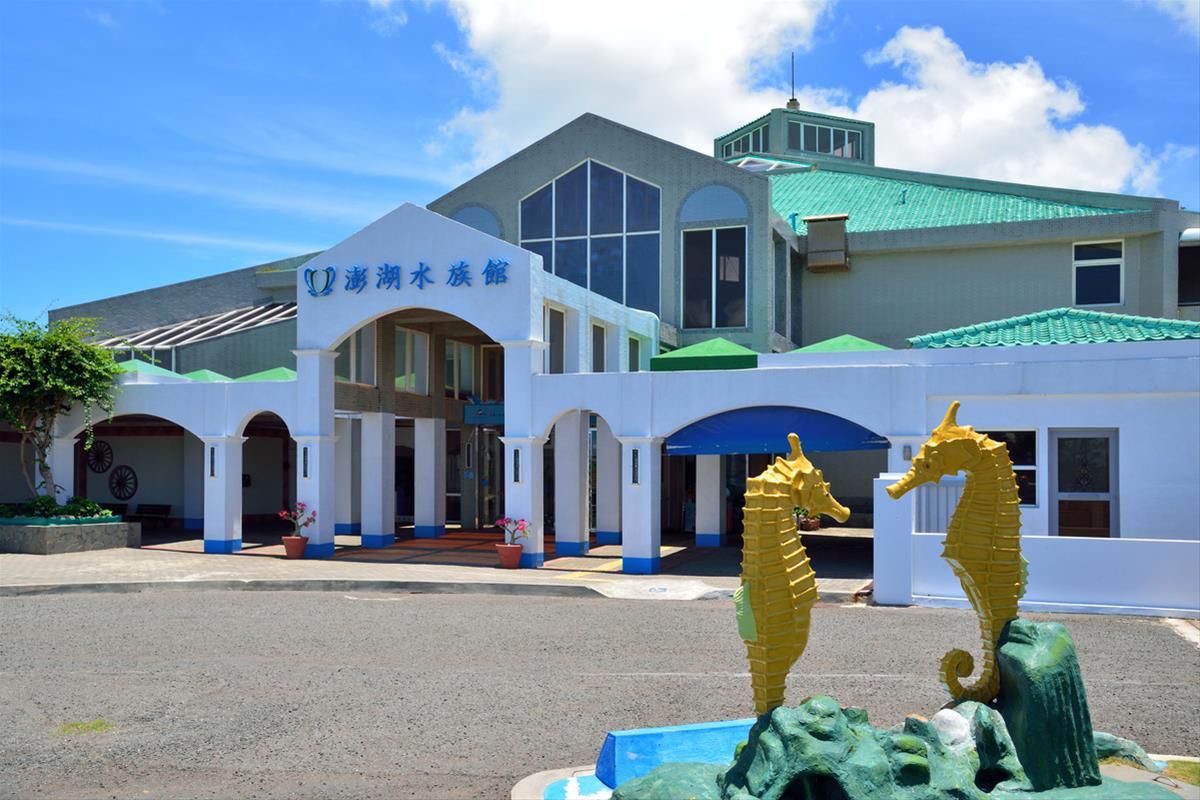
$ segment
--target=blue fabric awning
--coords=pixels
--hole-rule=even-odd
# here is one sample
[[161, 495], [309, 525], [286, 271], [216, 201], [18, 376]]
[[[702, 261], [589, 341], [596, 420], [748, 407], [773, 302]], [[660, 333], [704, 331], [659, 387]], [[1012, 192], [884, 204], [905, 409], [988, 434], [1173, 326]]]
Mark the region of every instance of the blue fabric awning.
[[665, 446], [667, 455], [735, 454], [788, 453], [788, 433], [797, 433], [805, 452], [821, 452], [888, 448], [889, 444], [885, 438], [862, 426], [840, 417], [816, 410], [784, 406], [764, 406], [731, 410], [694, 422], [667, 438]]

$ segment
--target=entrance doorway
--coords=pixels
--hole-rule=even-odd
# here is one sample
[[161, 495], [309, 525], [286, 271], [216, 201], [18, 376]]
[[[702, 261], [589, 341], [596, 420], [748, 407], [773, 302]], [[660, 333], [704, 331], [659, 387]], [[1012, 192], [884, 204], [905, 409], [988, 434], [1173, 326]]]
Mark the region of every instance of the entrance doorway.
[[1051, 476], [1050, 531], [1057, 535], [1107, 538], [1119, 536], [1117, 504], [1117, 435], [1115, 430], [1050, 430]]

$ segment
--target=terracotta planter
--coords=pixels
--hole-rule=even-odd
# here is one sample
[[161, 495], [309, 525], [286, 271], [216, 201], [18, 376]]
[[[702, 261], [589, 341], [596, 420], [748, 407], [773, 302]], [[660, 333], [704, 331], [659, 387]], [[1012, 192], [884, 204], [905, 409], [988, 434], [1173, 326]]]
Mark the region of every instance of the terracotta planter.
[[818, 530], [820, 526], [819, 518], [810, 518], [800, 518], [798, 526], [799, 530], [809, 532]]
[[496, 544], [495, 546], [498, 554], [501, 568], [510, 569], [515, 569], [519, 567], [521, 555], [523, 551], [523, 546], [518, 544]]
[[308, 542], [308, 537], [295, 535], [284, 535], [282, 539], [285, 549], [286, 558], [293, 559], [298, 559], [303, 558], [306, 546]]

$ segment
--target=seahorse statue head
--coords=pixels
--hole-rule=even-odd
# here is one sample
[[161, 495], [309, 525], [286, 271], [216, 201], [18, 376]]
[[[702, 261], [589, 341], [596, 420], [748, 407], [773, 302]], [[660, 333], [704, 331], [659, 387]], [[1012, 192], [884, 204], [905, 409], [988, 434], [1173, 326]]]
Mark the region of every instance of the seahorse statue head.
[[930, 482], [937, 483], [943, 476], [952, 476], [964, 470], [969, 471], [978, 463], [986, 448], [1001, 446], [983, 434], [975, 432], [972, 427], [958, 425], [956, 417], [960, 403], [953, 400], [942, 422], [938, 425], [913, 459], [910, 468], [905, 476], [887, 488], [887, 492], [893, 499], [897, 499], [913, 488]]
[[788, 437], [791, 449], [788, 459], [777, 458], [774, 467], [782, 476], [790, 481], [790, 492], [791, 502], [796, 506], [807, 509], [811, 515], [824, 514], [844, 523], [850, 518], [850, 509], [841, 504], [829, 491], [830, 484], [823, 479], [823, 474], [803, 455], [798, 436], [792, 432]]

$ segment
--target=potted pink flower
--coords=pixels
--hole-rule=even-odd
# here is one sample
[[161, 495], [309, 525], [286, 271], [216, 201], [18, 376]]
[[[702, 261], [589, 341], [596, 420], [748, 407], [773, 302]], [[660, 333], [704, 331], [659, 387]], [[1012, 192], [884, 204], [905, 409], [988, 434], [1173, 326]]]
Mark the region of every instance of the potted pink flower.
[[519, 567], [523, 546], [516, 541], [527, 536], [528, 524], [526, 520], [503, 517], [495, 521], [495, 525], [503, 530], [505, 535], [505, 541], [502, 545], [498, 542], [495, 546], [497, 550], [501, 568], [514, 569]]
[[308, 511], [307, 505], [302, 502], [297, 502], [294, 509], [290, 510], [285, 509], [278, 512], [279, 518], [291, 523], [293, 527], [292, 535], [283, 535], [282, 540], [284, 545], [286, 557], [290, 559], [299, 559], [303, 557], [309, 537], [300, 534], [303, 529], [315, 523], [316, 519], [316, 510]]

